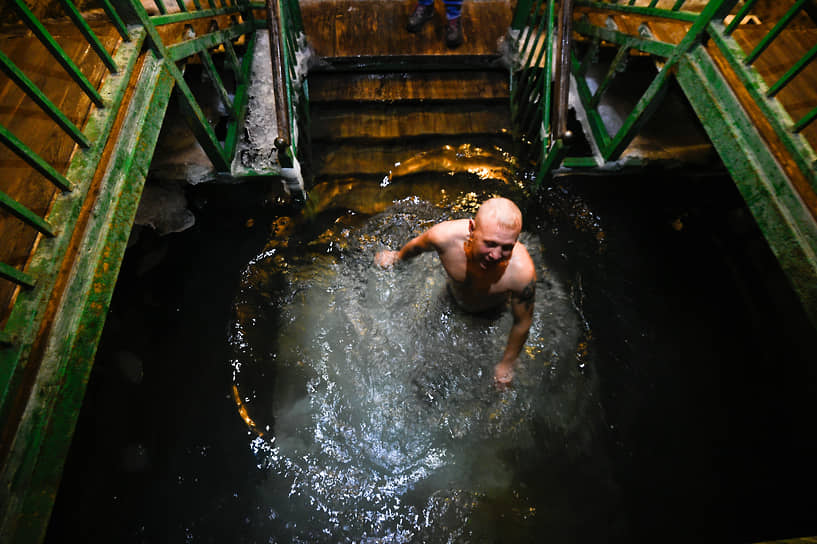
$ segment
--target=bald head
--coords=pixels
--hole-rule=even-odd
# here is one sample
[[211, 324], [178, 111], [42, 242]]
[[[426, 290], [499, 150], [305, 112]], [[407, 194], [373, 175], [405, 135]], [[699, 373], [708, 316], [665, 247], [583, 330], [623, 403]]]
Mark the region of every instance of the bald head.
[[522, 214], [517, 205], [507, 198], [498, 197], [489, 199], [482, 203], [476, 214], [474, 221], [477, 227], [483, 223], [495, 221], [495, 224], [504, 229], [513, 230], [519, 233], [522, 228]]

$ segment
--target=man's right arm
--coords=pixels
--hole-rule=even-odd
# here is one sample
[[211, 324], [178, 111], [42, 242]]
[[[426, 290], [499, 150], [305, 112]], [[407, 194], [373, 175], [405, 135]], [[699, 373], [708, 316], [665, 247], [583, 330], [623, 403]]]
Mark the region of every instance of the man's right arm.
[[424, 232], [407, 243], [398, 251], [390, 251], [388, 250], [379, 252], [375, 257], [375, 263], [384, 268], [388, 268], [392, 266], [397, 262], [411, 259], [422, 253], [436, 249], [431, 232], [434, 227]]
[[398, 251], [382, 251], [375, 255], [374, 260], [375, 264], [383, 268], [389, 268], [399, 261], [406, 261], [428, 251], [439, 251], [440, 243], [446, 232], [447, 222], [438, 223], [418, 236], [410, 240]]

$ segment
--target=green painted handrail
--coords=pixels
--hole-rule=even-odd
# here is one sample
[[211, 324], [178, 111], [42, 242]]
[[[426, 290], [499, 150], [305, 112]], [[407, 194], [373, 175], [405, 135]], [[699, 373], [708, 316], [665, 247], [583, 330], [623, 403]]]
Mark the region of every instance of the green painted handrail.
[[220, 8], [213, 8], [205, 10], [195, 11], [189, 11], [181, 13], [162, 15], [157, 15], [150, 17], [151, 23], [156, 26], [161, 26], [169, 24], [205, 18], [209, 18], [221, 15], [238, 13], [242, 10], [237, 7], [222, 7]]
[[817, 107], [815, 107], [795, 124], [792, 129], [796, 134], [800, 132], [813, 122], [817, 116]]

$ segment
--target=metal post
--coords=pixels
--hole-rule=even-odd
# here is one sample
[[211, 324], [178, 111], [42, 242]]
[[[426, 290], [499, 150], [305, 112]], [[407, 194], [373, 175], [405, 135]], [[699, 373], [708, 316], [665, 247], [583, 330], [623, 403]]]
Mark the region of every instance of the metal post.
[[[266, 0], [267, 18], [272, 68], [273, 86], [278, 137], [275, 142], [279, 156], [279, 163], [284, 167], [291, 167], [291, 158], [288, 153], [284, 152], [292, 143], [288, 98], [286, 90], [286, 83], [284, 69], [284, 53], [282, 49], [282, 37], [285, 31], [282, 24], [279, 0]], [[289, 161], [289, 166], [285, 165], [283, 161]]]
[[572, 136], [567, 130], [567, 118], [569, 87], [570, 83], [571, 41], [573, 10], [573, 0], [563, 0], [560, 7], [557, 45], [558, 49], [556, 72], [556, 80], [554, 104], [553, 127], [554, 140]]

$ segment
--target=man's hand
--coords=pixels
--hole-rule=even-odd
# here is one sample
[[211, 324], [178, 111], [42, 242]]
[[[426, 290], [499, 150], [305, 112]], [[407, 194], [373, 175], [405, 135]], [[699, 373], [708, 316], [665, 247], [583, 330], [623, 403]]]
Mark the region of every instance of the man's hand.
[[503, 360], [495, 366], [494, 379], [494, 383], [497, 389], [504, 390], [510, 385], [514, 375], [514, 365]]
[[374, 259], [375, 264], [381, 267], [387, 269], [393, 267], [395, 263], [399, 260], [399, 252], [397, 251], [384, 250], [377, 253]]

